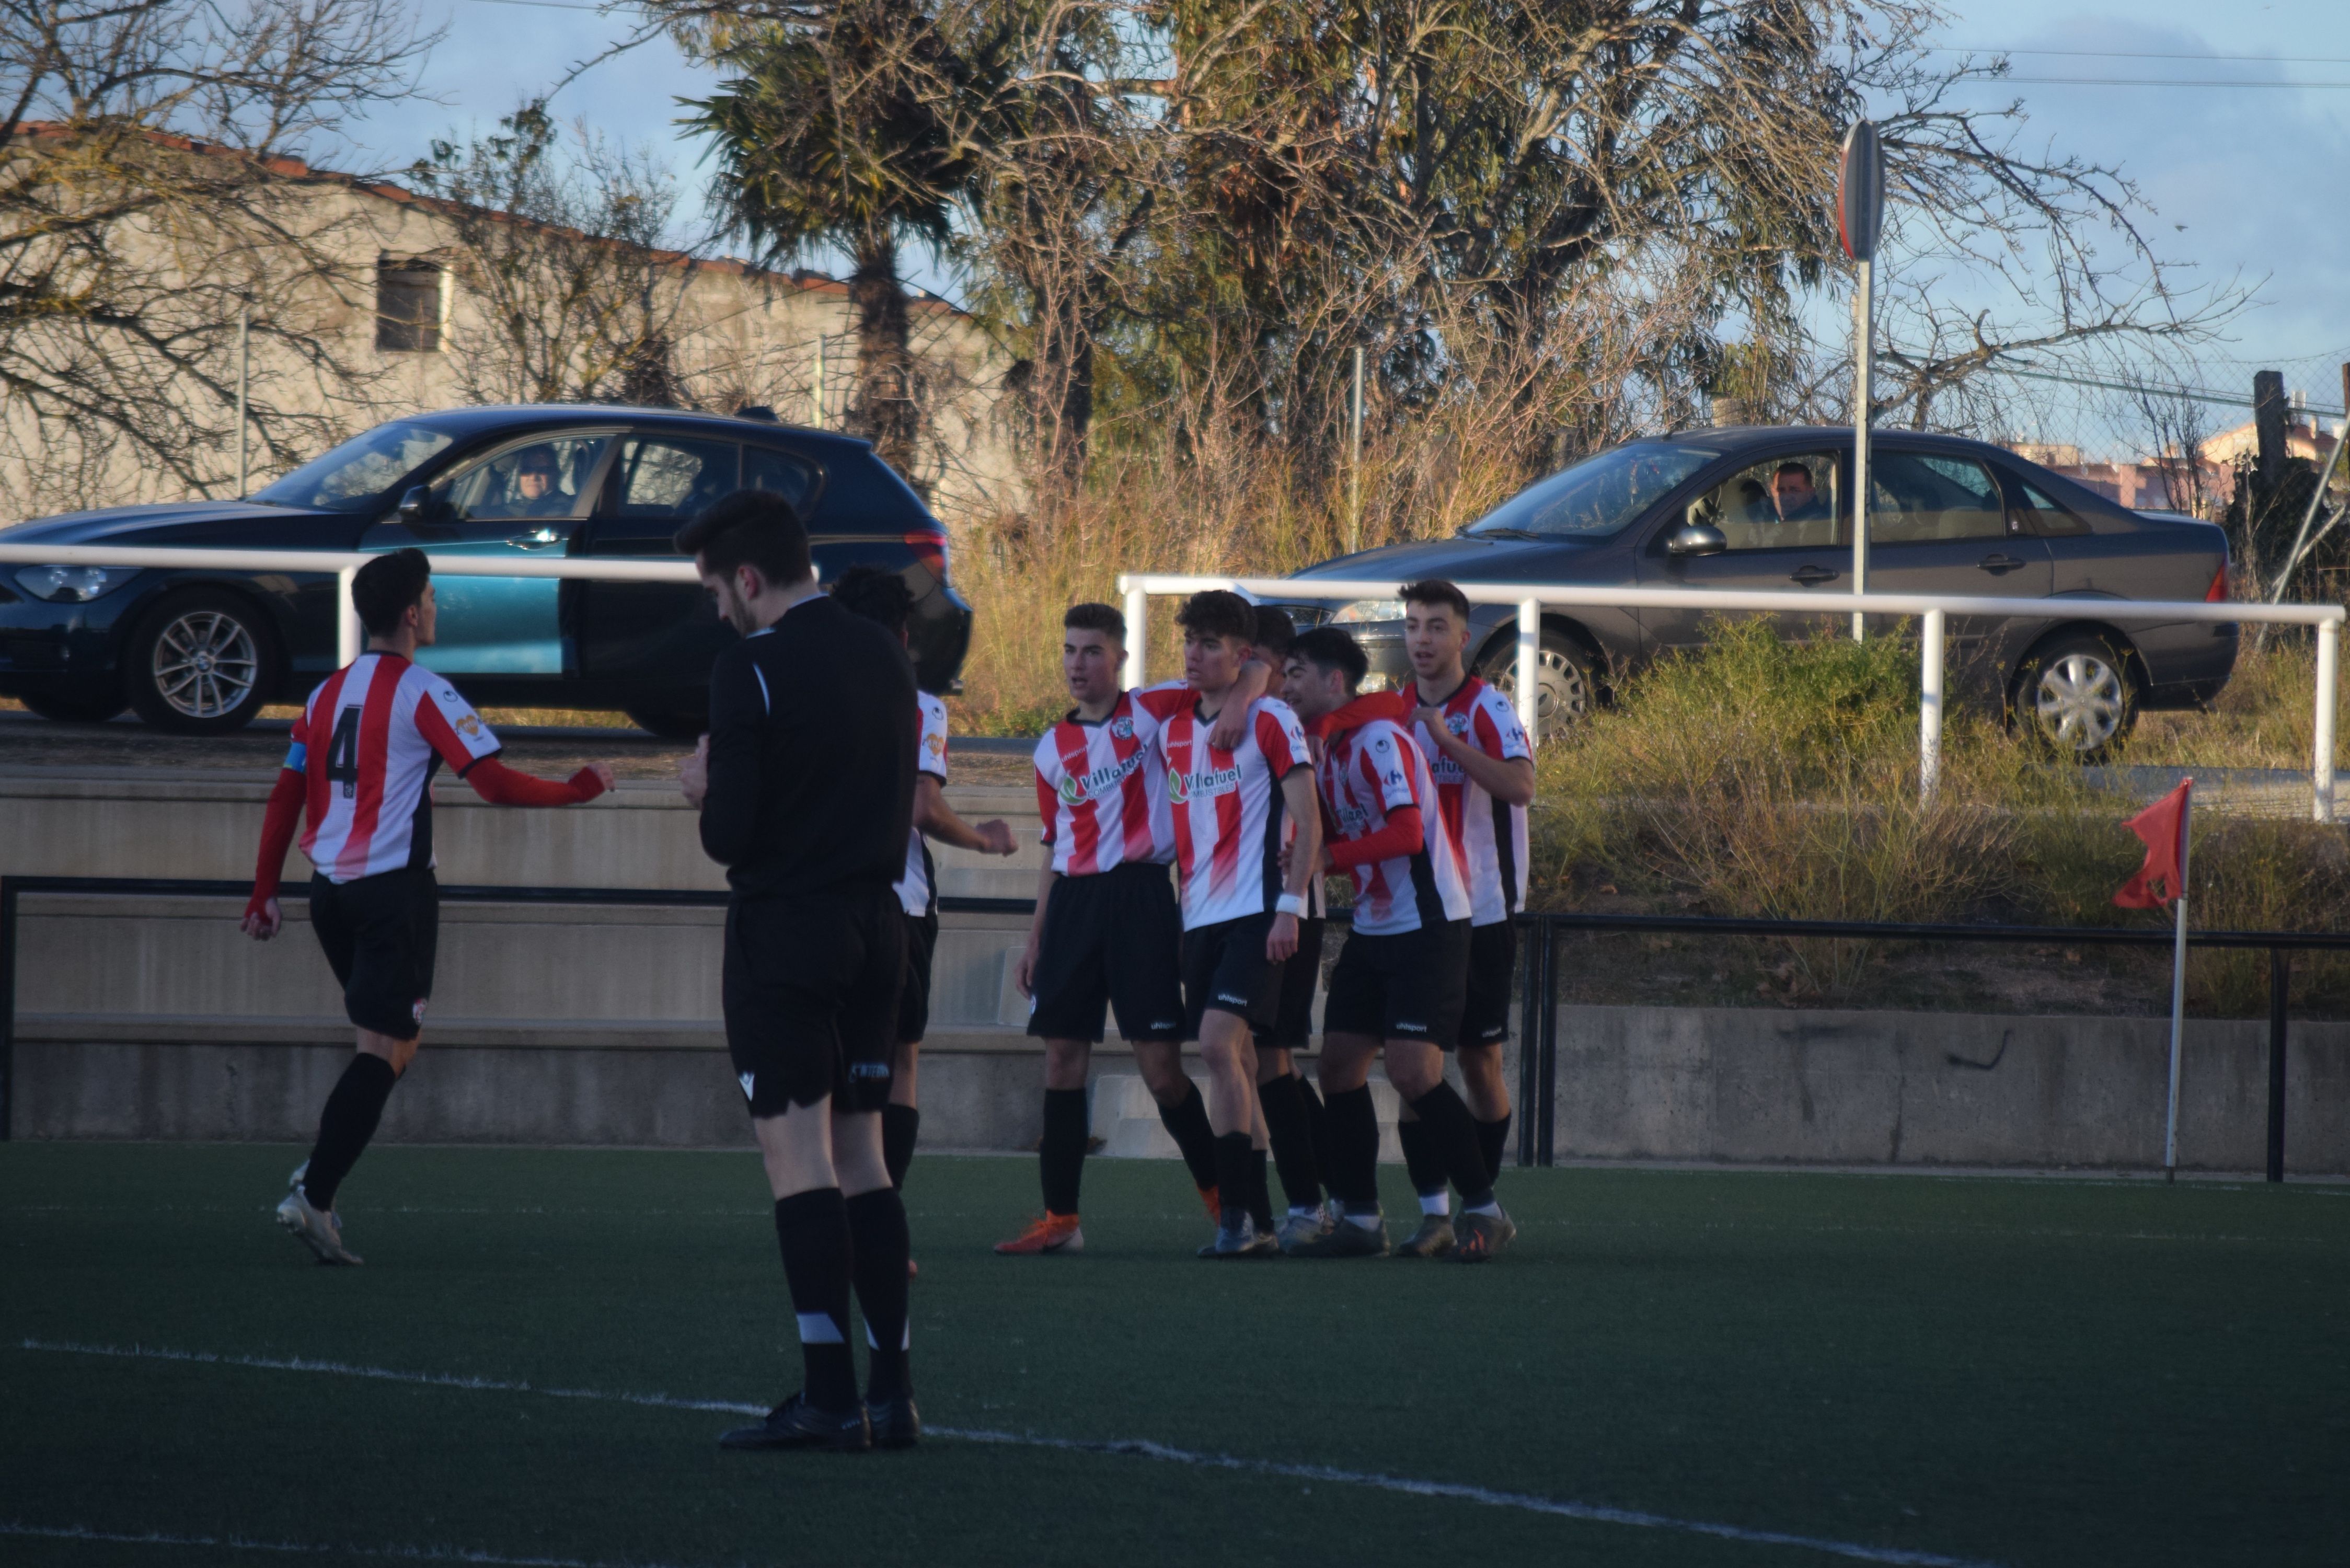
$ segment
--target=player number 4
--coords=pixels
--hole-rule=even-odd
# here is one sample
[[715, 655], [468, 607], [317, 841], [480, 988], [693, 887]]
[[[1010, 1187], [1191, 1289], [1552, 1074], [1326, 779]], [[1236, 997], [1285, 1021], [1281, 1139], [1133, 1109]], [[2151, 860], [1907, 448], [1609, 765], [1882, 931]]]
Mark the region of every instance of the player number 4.
[[359, 775], [359, 740], [361, 709], [355, 706], [343, 709], [338, 715], [328, 751], [327, 774], [330, 782], [338, 783], [346, 798], [354, 797]]

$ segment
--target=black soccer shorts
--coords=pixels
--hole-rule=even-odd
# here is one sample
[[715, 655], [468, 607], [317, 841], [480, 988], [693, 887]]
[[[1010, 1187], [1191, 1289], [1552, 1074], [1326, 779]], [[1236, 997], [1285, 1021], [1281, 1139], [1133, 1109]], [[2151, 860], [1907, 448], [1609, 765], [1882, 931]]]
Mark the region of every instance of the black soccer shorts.
[[1497, 1045], [1508, 1041], [1517, 944], [1515, 924], [1507, 919], [1471, 928], [1465, 1002], [1458, 1038], [1461, 1045]]
[[1037, 1038], [1101, 1042], [1107, 1015], [1114, 1011], [1121, 1036], [1128, 1042], [1176, 1042], [1183, 1038], [1184, 1012], [1178, 959], [1182, 935], [1180, 913], [1166, 866], [1131, 861], [1105, 872], [1058, 878], [1050, 891], [1032, 981], [1033, 1002], [1026, 1033]]
[[1205, 1013], [1211, 1009], [1239, 1015], [1256, 1033], [1271, 1031], [1279, 1011], [1285, 963], [1268, 961], [1265, 952], [1266, 938], [1274, 915], [1259, 913], [1187, 930], [1183, 934], [1181, 949], [1183, 987], [1186, 1004], [1186, 1039], [1199, 1039]]
[[1280, 993], [1272, 1029], [1258, 1033], [1256, 1043], [1260, 1049], [1306, 1049], [1312, 1042], [1312, 1003], [1320, 978], [1326, 919], [1319, 917], [1299, 919], [1297, 950], [1283, 967]]
[[878, 1112], [888, 1101], [903, 973], [906, 918], [896, 894], [885, 884], [869, 888], [770, 898], [737, 898], [729, 905], [721, 981], [729, 1054], [754, 1119], [781, 1116], [789, 1106], [811, 1106], [830, 1096], [837, 1113]]
[[904, 915], [904, 970], [898, 1007], [896, 1041], [901, 1044], [920, 1043], [925, 1036], [930, 1009], [932, 964], [939, 929], [938, 918], [934, 909], [920, 916]]
[[1349, 934], [1334, 968], [1324, 1015], [1325, 1034], [1346, 1033], [1382, 1040], [1419, 1040], [1450, 1051], [1456, 1045], [1466, 991], [1471, 931], [1466, 920], [1458, 920], [1390, 935]]
[[420, 1036], [433, 979], [437, 949], [438, 885], [431, 868], [400, 868], [338, 884], [314, 873], [309, 888], [310, 923], [345, 997], [347, 1016], [357, 1027], [403, 1041]]

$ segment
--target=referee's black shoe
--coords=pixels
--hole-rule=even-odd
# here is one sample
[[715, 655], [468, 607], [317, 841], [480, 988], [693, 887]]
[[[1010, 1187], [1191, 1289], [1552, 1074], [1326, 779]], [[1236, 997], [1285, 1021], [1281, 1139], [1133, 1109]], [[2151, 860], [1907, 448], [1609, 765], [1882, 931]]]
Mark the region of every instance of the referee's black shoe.
[[841, 1452], [862, 1452], [873, 1447], [873, 1428], [862, 1403], [847, 1411], [824, 1411], [810, 1405], [797, 1393], [779, 1404], [760, 1423], [727, 1431], [719, 1438], [722, 1448], [742, 1449], [814, 1449]]
[[906, 1449], [917, 1446], [920, 1434], [920, 1423], [910, 1395], [868, 1403], [874, 1446], [886, 1449]]

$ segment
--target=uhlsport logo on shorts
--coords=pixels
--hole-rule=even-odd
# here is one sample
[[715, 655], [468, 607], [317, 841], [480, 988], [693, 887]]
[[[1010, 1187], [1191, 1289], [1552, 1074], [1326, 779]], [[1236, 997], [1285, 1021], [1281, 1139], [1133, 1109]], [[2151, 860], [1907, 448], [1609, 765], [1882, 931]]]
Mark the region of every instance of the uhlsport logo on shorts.
[[749, 1072], [743, 1072], [738, 1075], [738, 1082], [747, 1100], [754, 1097], [754, 1075]]
[[1400, 1033], [1425, 1034], [1430, 1033], [1430, 1027], [1426, 1023], [1402, 1020], [1394, 1020], [1389, 1026]]

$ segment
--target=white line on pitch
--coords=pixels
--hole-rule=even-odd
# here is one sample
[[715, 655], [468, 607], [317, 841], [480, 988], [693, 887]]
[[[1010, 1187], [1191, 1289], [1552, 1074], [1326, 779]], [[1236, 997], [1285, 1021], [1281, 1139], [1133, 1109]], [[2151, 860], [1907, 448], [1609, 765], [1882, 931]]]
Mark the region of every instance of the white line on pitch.
[[275, 1541], [234, 1535], [218, 1537], [156, 1532], [130, 1533], [100, 1531], [83, 1526], [45, 1526], [0, 1520], [0, 1536], [101, 1543], [266, 1552], [309, 1556], [332, 1554], [414, 1562], [495, 1565], [499, 1568], [661, 1568], [657, 1564], [618, 1564], [546, 1556], [515, 1557], [473, 1549], [412, 1546], [364, 1546]]
[[[1127, 1457], [1282, 1478], [1356, 1486], [1408, 1495], [1446, 1499], [1575, 1520], [1702, 1535], [1736, 1542], [1790, 1547], [1902, 1568], [1998, 1568], [1986, 1561], [1705, 1521], [1461, 1484], [1188, 1450], [1144, 1439], [1087, 1440], [982, 1429], [926, 1427], [926, 1435], [963, 1442]], [[685, 1410], [763, 1415], [765, 1406], [652, 1394], [545, 1386], [520, 1381], [457, 1375], [411, 1372], [318, 1359], [263, 1357], [145, 1346], [91, 1345], [26, 1338], [19, 1347], [29, 1352], [168, 1361], [337, 1376], [462, 1390], [517, 1393]], [[525, 1561], [485, 1557], [467, 1560], [494, 1563]]]

